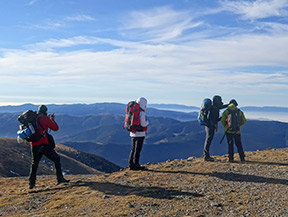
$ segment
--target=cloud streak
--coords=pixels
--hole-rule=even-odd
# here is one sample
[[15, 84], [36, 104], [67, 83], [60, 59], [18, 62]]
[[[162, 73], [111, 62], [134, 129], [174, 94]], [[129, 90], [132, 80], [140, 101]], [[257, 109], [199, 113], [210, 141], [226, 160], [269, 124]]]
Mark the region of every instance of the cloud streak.
[[[263, 82], [263, 79], [270, 83], [279, 79], [277, 70], [274, 79], [270, 72], [269, 77], [264, 73], [262, 78], [258, 77], [263, 74], [248, 73], [244, 73], [245, 76], [241, 78], [237, 77], [242, 71], [241, 67], [254, 66], [260, 65], [288, 67], [286, 59], [288, 47], [284, 49], [285, 43], [288, 46], [288, 39], [279, 37], [276, 41], [274, 37], [255, 37], [232, 38], [223, 40], [204, 40], [195, 44], [177, 45], [170, 44], [156, 45], [137, 43], [132, 43], [88, 37], [82, 37], [49, 41], [36, 45], [36, 47], [44, 48], [50, 48], [50, 51], [17, 51], [5, 52], [4, 56], [0, 59], [1, 71], [6, 71], [8, 75], [26, 74], [28, 73], [41, 79], [42, 76], [51, 76], [56, 77], [58, 81], [62, 82], [68, 77], [72, 80], [85, 82], [89, 82], [90, 79], [101, 80], [115, 80], [125, 78], [129, 79], [135, 73], [143, 75], [145, 77], [150, 77], [168, 84], [172, 82], [179, 85], [186, 84], [194, 84], [198, 86], [202, 83], [203, 88], [208, 83], [212, 86], [215, 81], [219, 82], [224, 78], [230, 77], [229, 84], [234, 79], [239, 83], [247, 83], [247, 81], [254, 83]], [[119, 47], [109, 51], [103, 51], [83, 50], [59, 53], [52, 50], [62, 46], [65, 47], [74, 46], [80, 44], [96, 45], [100, 42]], [[287, 75], [282, 73], [281, 78], [283, 82], [287, 81]], [[277, 57], [269, 53], [278, 53]], [[231, 75], [226, 75], [231, 71]], [[38, 83], [37, 78], [34, 83]]]
[[82, 22], [83, 21], [96, 21], [97, 19], [91, 16], [83, 14], [78, 14], [80, 15], [70, 16], [65, 18], [65, 20], [70, 21], [78, 21]]
[[241, 15], [242, 19], [246, 19], [251, 20], [261, 19], [271, 17], [284, 17], [288, 15], [288, 1], [286, 0], [267, 0], [245, 1], [229, 1], [225, 0], [220, 2], [225, 10], [232, 12], [232, 13]]
[[33, 5], [39, 0], [30, 0], [28, 3], [28, 5]]
[[151, 10], [143, 11], [135, 11], [131, 12], [128, 16], [123, 19], [122, 26], [122, 30], [123, 34], [127, 37], [139, 38], [143, 40], [153, 41], [154, 43], [157, 42], [167, 41], [175, 39], [183, 35], [184, 32], [192, 29], [202, 25], [202, 22], [193, 21], [193, 18], [189, 12], [190, 11], [177, 11], [173, 10], [169, 7], [161, 7], [159, 8], [155, 8]]

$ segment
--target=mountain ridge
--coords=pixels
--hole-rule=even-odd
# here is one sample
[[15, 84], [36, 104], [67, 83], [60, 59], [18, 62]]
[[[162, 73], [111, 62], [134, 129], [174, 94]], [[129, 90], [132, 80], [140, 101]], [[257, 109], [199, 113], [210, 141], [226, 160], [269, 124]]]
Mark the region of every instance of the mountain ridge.
[[[80, 109], [84, 110], [86, 114], [91, 114], [86, 111], [92, 111], [93, 109], [97, 110], [98, 109], [102, 110], [102, 112], [109, 112], [114, 111], [106, 108], [113, 107], [113, 109], [119, 111], [123, 114], [123, 110], [125, 113], [125, 109], [127, 104], [123, 103], [113, 102], [102, 102], [100, 103], [95, 103], [87, 104], [83, 103], [67, 104], [46, 104], [50, 111], [61, 113], [69, 113], [69, 110], [73, 110], [73, 106], [75, 110]], [[171, 110], [183, 110], [198, 111], [200, 108], [200, 106], [191, 106], [180, 104], [167, 104], [163, 103], [153, 104], [148, 104], [148, 108], [154, 108], [162, 110], [168, 109]], [[37, 104], [28, 103], [20, 105], [12, 105], [0, 106], [0, 113], [11, 112], [22, 112], [29, 109], [37, 110], [39, 105]], [[258, 111], [279, 112], [288, 112], [288, 107], [274, 106], [243, 106], [239, 107], [245, 111]]]

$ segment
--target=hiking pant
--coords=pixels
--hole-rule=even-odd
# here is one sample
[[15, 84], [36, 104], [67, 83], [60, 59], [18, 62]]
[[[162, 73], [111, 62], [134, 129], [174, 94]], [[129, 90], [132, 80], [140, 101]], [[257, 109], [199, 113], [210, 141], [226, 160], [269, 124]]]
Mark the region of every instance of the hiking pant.
[[129, 167], [133, 169], [133, 168], [137, 168], [140, 167], [139, 161], [140, 157], [140, 153], [142, 149], [145, 137], [133, 137], [131, 138], [132, 142], [132, 149], [130, 153], [129, 162]]
[[229, 160], [233, 161], [234, 159], [234, 141], [235, 141], [236, 148], [237, 147], [240, 158], [241, 161], [245, 160], [245, 157], [241, 140], [241, 134], [231, 133], [226, 133], [227, 140], [228, 146], [228, 150]]
[[209, 127], [205, 126], [206, 136], [205, 142], [204, 145], [204, 158], [208, 158], [210, 157], [210, 153], [209, 152], [210, 146], [214, 136], [215, 132], [215, 127]]
[[29, 180], [30, 184], [35, 184], [36, 180], [36, 175], [38, 166], [41, 159], [43, 155], [44, 155], [53, 162], [56, 170], [56, 174], [57, 178], [58, 181], [63, 180], [64, 177], [63, 176], [60, 162], [60, 158], [59, 156], [51, 146], [50, 144], [44, 144], [37, 146], [33, 146], [31, 147], [32, 157], [32, 161], [30, 171]]

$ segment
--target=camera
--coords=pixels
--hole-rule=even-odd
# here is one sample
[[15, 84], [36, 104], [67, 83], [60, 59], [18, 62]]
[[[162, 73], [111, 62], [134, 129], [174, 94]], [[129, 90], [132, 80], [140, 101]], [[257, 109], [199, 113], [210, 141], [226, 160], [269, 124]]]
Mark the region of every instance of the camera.
[[54, 113], [52, 114], [48, 114], [48, 116], [49, 118], [54, 120], [55, 118], [55, 114]]

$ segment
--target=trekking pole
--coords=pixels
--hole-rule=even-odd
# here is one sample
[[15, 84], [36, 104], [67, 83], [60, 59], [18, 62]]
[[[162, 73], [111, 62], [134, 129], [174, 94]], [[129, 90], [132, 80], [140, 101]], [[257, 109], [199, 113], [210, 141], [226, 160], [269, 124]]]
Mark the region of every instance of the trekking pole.
[[226, 132], [224, 132], [224, 134], [220, 141], [220, 145], [222, 143], [226, 135]]
[[226, 129], [225, 131], [224, 129], [224, 134], [220, 141], [220, 145], [222, 143], [226, 135], [228, 129]]

